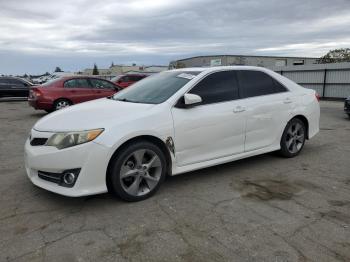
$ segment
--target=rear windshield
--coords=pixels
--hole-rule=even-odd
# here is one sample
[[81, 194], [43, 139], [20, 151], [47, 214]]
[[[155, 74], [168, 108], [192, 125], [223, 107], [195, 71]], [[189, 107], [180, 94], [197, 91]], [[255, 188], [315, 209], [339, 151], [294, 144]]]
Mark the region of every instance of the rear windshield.
[[40, 86], [47, 87], [51, 86], [52, 84], [56, 84], [55, 83], [60, 81], [62, 79], [60, 78], [56, 78], [54, 79], [49, 80], [45, 83], [40, 85]]

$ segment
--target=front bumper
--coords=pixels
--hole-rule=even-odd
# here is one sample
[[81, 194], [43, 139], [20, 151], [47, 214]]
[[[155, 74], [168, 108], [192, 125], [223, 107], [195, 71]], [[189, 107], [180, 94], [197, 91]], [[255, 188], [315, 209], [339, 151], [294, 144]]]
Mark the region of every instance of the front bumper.
[[[109, 148], [94, 142], [90, 142], [76, 146], [60, 150], [54, 147], [48, 146], [31, 146], [28, 138], [25, 144], [25, 156], [24, 154], [26, 172], [30, 180], [37, 186], [56, 193], [67, 196], [76, 197], [102, 193], [107, 192], [106, 179], [106, 173], [109, 160]], [[42, 179], [38, 175], [39, 171], [43, 172], [60, 173], [66, 170], [80, 168], [81, 169], [78, 177], [73, 187], [65, 187], [56, 183]], [[53, 133], [32, 131], [32, 137], [49, 137]]]

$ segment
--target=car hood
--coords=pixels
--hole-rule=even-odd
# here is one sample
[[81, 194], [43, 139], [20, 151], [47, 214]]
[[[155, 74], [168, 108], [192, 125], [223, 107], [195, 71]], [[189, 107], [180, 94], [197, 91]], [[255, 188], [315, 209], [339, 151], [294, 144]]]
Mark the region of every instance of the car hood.
[[38, 131], [56, 132], [77, 131], [87, 130], [99, 128], [105, 128], [116, 123], [120, 123], [141, 117], [156, 105], [150, 104], [146, 104], [118, 101], [111, 99], [104, 98], [75, 105], [49, 114], [41, 119], [34, 125], [34, 129]]

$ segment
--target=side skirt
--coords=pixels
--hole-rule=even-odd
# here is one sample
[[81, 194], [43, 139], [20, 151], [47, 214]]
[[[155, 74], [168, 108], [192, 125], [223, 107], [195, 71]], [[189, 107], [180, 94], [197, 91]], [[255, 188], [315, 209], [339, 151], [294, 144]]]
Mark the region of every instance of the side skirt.
[[269, 147], [268, 147], [251, 151], [233, 155], [221, 158], [214, 159], [206, 161], [188, 165], [179, 167], [176, 166], [176, 163], [173, 163], [172, 175], [175, 175], [200, 169], [213, 166], [222, 164], [254, 156], [275, 151], [280, 149], [280, 145], [274, 145]]

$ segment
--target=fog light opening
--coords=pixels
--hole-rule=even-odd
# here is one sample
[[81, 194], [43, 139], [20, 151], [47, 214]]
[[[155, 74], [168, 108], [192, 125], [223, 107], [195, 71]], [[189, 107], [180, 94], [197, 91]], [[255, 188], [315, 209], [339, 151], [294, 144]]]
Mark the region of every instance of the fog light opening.
[[73, 173], [69, 172], [70, 173], [65, 173], [63, 176], [63, 182], [68, 185], [70, 185], [74, 184], [76, 177], [77, 176]]

